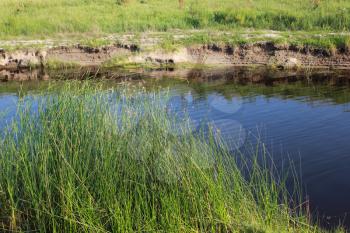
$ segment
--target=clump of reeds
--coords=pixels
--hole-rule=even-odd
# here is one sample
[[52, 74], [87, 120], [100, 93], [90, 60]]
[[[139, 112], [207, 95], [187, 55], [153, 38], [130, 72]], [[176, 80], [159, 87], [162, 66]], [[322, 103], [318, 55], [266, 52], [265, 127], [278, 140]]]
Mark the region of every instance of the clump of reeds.
[[192, 132], [186, 122], [178, 124], [174, 132], [174, 118], [168, 115], [162, 94], [150, 94], [143, 91], [105, 89], [74, 82], [52, 92], [47, 91], [36, 97], [27, 98], [19, 103], [17, 114], [7, 128], [0, 142], [0, 226], [2, 231], [75, 232], [314, 232], [318, 229], [310, 225], [307, 217], [293, 205], [283, 182], [276, 180], [270, 171], [252, 160], [242, 173], [243, 156], [229, 154], [226, 149], [210, 136]]

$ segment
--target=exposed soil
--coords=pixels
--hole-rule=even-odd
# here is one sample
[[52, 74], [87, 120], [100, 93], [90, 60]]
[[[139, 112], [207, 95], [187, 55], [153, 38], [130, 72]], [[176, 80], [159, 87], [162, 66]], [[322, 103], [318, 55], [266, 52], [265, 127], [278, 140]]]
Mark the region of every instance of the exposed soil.
[[[79, 45], [69, 46], [61, 46], [37, 49], [28, 49], [9, 52], [0, 49], [0, 69], [10, 69], [34, 67], [45, 67], [51, 62], [74, 65], [82, 67], [91, 66], [100, 66], [115, 59], [122, 59], [124, 63], [152, 64], [157, 66], [182, 64], [203, 65], [266, 65], [283, 69], [319, 67], [346, 69], [350, 69], [350, 52], [345, 49], [340, 49], [331, 51], [306, 47], [298, 47], [285, 45], [278, 46], [268, 42], [258, 42], [258, 43], [233, 46], [216, 44], [196, 45], [180, 48], [173, 52], [165, 52], [161, 50], [151, 50], [143, 48], [133, 44], [116, 44], [107, 46], [93, 47]], [[114, 65], [119, 65], [116, 61]]]

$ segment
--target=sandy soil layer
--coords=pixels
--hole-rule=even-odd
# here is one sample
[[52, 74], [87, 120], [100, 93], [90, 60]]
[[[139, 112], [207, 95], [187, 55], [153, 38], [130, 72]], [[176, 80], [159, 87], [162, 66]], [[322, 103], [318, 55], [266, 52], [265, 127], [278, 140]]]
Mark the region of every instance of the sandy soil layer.
[[155, 49], [155, 50], [144, 49], [138, 45], [130, 44], [116, 44], [98, 47], [92, 47], [80, 45], [66, 46], [60, 46], [48, 48], [34, 49], [26, 49], [11, 51], [0, 50], [0, 69], [10, 69], [34, 67], [45, 67], [54, 62], [56, 64], [66, 64], [83, 67], [90, 66], [100, 66], [105, 64], [116, 65], [129, 63], [142, 64], [148, 64], [154, 66], [174, 65], [178, 64], [207, 65], [266, 65], [284, 69], [317, 67], [350, 69], [350, 52], [343, 50], [336, 50], [331, 52], [321, 49], [314, 49], [306, 47], [285, 46], [278, 46], [268, 42], [260, 42], [258, 43], [234, 46], [215, 44], [195, 45], [179, 48], [175, 51], [171, 52], [167, 52]]

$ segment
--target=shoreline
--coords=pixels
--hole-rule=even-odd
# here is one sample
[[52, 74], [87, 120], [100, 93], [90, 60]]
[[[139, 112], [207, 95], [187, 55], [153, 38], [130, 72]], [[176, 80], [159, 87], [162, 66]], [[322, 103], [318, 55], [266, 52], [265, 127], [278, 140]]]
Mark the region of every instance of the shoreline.
[[[102, 67], [116, 67], [129, 69], [146, 68], [154, 69], [182, 67], [191, 68], [201, 66], [266, 66], [271, 68], [288, 70], [303, 69], [350, 69], [350, 49], [346, 44], [340, 43], [331, 47], [316, 45], [311, 42], [294, 43], [293, 41], [315, 39], [317, 35], [305, 35], [304, 39], [290, 37], [275, 31], [266, 31], [262, 34], [225, 32], [212, 34], [204, 31], [174, 31], [174, 34], [164, 33], [144, 33], [140, 37], [132, 34], [114, 35], [97, 38], [91, 38], [84, 40], [68, 39], [0, 41], [0, 70], [9, 69], [38, 68], [57, 69], [64, 68], [97, 66]], [[319, 41], [335, 40], [340, 39], [327, 34], [317, 36]]]

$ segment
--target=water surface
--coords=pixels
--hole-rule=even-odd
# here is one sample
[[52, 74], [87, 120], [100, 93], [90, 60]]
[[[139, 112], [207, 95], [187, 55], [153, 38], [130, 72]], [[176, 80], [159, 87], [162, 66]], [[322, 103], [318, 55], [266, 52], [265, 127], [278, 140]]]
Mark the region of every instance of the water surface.
[[[169, 91], [171, 97], [168, 103], [171, 110], [180, 117], [189, 115], [194, 131], [204, 123], [209, 122], [219, 129], [227, 143], [233, 151], [243, 147], [251, 141], [257, 138], [266, 144], [271, 155], [274, 159], [277, 167], [281, 170], [290, 160], [294, 162], [302, 178], [302, 183], [313, 210], [323, 216], [324, 224], [335, 224], [340, 220], [350, 226], [350, 219], [346, 217], [350, 212], [350, 90], [349, 75], [336, 75], [325, 72], [306, 76], [305, 74], [279, 75], [272, 72], [257, 72], [232, 70], [217, 73], [203, 72], [193, 72], [187, 73], [185, 78], [164, 77], [160, 74], [155, 77], [144, 77], [140, 75], [125, 76], [104, 81], [108, 86], [117, 85], [122, 80], [131, 84], [141, 86], [152, 92], [160, 89]], [[35, 80], [22, 82], [14, 81], [0, 83], [0, 111], [4, 111], [1, 125], [6, 124], [6, 120], [11, 119], [15, 111], [18, 99], [27, 95], [32, 95], [39, 90], [48, 86], [50, 82], [46, 81]], [[105, 73], [98, 77], [110, 78], [110, 73]]]

